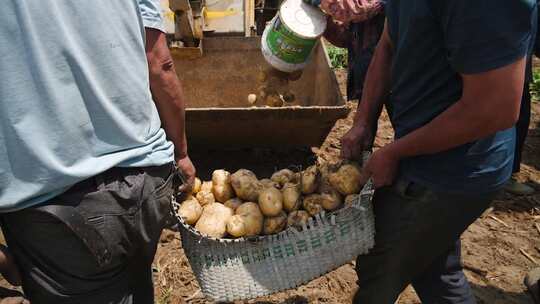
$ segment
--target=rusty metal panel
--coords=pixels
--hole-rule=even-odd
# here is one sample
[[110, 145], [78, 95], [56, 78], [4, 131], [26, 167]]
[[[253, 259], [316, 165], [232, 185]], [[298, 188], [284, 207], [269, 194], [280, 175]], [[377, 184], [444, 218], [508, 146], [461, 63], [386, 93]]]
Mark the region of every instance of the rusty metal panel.
[[275, 148], [320, 146], [337, 119], [346, 117], [348, 110], [340, 93], [335, 76], [329, 66], [329, 61], [324, 47], [319, 43], [310, 64], [299, 80], [290, 83], [291, 91], [297, 96], [294, 105], [279, 108], [259, 107], [249, 107], [247, 100], [248, 94], [256, 92], [257, 74], [267, 67], [260, 51], [260, 39], [256, 37], [217, 37], [203, 39], [204, 53], [202, 57], [190, 60], [174, 56], [177, 71], [183, 84], [187, 99], [187, 129], [190, 146], [214, 148], [238, 148], [261, 147]]

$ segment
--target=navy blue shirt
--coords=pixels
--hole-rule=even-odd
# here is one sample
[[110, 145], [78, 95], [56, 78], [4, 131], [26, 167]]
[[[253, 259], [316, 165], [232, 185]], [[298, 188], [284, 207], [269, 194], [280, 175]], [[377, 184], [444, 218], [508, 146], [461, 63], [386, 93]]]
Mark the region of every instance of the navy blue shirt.
[[[503, 67], [516, 61], [526, 55], [532, 39], [533, 25], [536, 21], [536, 0], [390, 0], [386, 7], [390, 36], [395, 46], [392, 73], [391, 96], [387, 104], [391, 121], [395, 130], [396, 138], [400, 138], [427, 124], [461, 98], [463, 85], [460, 74], [475, 74]], [[516, 131], [512, 128], [474, 142], [468, 143], [444, 152], [405, 159], [400, 163], [400, 173], [411, 180], [439, 191], [458, 193], [478, 193], [496, 190], [511, 176]]]

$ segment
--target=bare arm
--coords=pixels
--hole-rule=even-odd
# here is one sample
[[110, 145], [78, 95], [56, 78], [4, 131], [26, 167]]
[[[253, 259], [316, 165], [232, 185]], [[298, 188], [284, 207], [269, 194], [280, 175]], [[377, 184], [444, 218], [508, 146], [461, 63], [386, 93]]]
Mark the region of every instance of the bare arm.
[[327, 20], [327, 27], [323, 35], [325, 39], [335, 46], [341, 48], [348, 48], [348, 42], [350, 38], [350, 32], [344, 24], [339, 24], [330, 17]]
[[146, 53], [149, 66], [150, 84], [150, 88], [164, 129], [167, 135], [168, 139], [172, 141], [175, 147], [175, 156], [177, 164], [187, 178], [189, 182], [192, 182], [195, 176], [195, 170], [189, 158], [185, 130], [185, 99], [182, 87], [175, 70], [174, 63], [167, 45], [165, 34], [155, 29], [146, 28]]
[[373, 125], [376, 124], [381, 113], [383, 105], [390, 92], [391, 68], [393, 57], [393, 46], [388, 31], [387, 24], [385, 24], [384, 30], [376, 49], [367, 73], [361, 100], [359, 103], [352, 128], [342, 139], [342, 157], [347, 158], [355, 158], [361, 156], [361, 151], [366, 149], [372, 145], [375, 134], [372, 134]]

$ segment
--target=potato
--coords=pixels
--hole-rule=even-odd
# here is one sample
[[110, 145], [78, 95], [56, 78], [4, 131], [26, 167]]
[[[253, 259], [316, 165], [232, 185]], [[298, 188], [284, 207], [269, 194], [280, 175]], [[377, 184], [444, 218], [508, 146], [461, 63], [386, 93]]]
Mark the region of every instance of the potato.
[[300, 183], [302, 174], [300, 173], [302, 172], [296, 172], [292, 177], [289, 182], [294, 183]]
[[245, 236], [254, 236], [258, 235], [262, 232], [263, 226], [264, 217], [257, 203], [250, 202], [246, 202], [240, 206], [236, 210], [236, 215], [240, 215], [244, 217], [244, 220], [246, 232]]
[[270, 179], [262, 179], [260, 181], [263, 186], [263, 188], [268, 188], [272, 187], [278, 189], [280, 188], [280, 186], [279, 184], [275, 182]]
[[354, 194], [346, 196], [345, 201], [345, 206], [348, 207], [352, 206], [355, 201], [359, 199], [359, 195], [357, 194]]
[[223, 204], [226, 206], [230, 208], [234, 211], [236, 212], [236, 210], [241, 204], [242, 206], [243, 201], [238, 198], [233, 198], [228, 200]]
[[234, 215], [228, 220], [227, 225], [227, 232], [232, 236], [237, 238], [240, 237], [246, 236], [247, 233], [245, 216], [239, 215]]
[[321, 181], [319, 187], [319, 191], [322, 199], [321, 204], [326, 211], [332, 211], [338, 209], [343, 203], [343, 198], [340, 193], [336, 190], [332, 188], [328, 181]]
[[202, 213], [202, 207], [195, 197], [189, 196], [180, 206], [179, 211], [178, 209], [178, 214], [186, 223], [190, 225], [194, 225], [199, 219]]
[[199, 178], [195, 178], [192, 190], [192, 194], [197, 194], [201, 189], [202, 183], [200, 179]]
[[317, 189], [318, 186], [319, 174], [318, 170], [316, 166], [311, 166], [301, 173], [301, 190], [303, 194], [310, 194], [314, 193]]
[[287, 224], [288, 227], [294, 227], [300, 230], [304, 227], [303, 226], [307, 224], [310, 217], [309, 213], [303, 210], [298, 210], [300, 211], [294, 211], [292, 212], [288, 215]]
[[245, 202], [236, 209], [235, 214], [242, 215], [247, 215], [259, 217], [263, 217], [263, 215], [260, 209], [259, 205], [253, 202]]
[[362, 186], [360, 182], [361, 178], [361, 169], [359, 165], [352, 163], [342, 165], [336, 172], [329, 175], [328, 179], [333, 188], [337, 190], [343, 195], [347, 195], [359, 193], [361, 190]]
[[264, 227], [263, 231], [265, 235], [275, 234], [280, 232], [284, 230], [286, 228], [287, 222], [287, 217], [286, 213], [282, 211], [277, 216], [265, 218], [264, 223]]
[[252, 172], [245, 169], [241, 169], [231, 175], [231, 184], [237, 196], [241, 199], [247, 201], [258, 201], [259, 192], [262, 190], [263, 186], [257, 179], [256, 175]]
[[202, 206], [204, 206], [210, 204], [215, 203], [215, 198], [212, 192], [202, 191], [201, 191], [196, 194], [196, 198]]
[[282, 98], [286, 103], [290, 103], [294, 102], [296, 98], [294, 94], [290, 92], [288, 92], [283, 94]]
[[204, 181], [202, 184], [200, 189], [199, 192], [212, 192], [213, 183], [210, 181]]
[[249, 94], [247, 98], [248, 104], [249, 105], [255, 105], [255, 104], [257, 100], [257, 95], [255, 94]]
[[340, 194], [336, 191], [332, 192], [334, 193], [327, 193], [321, 194], [321, 204], [324, 209], [328, 211], [333, 211], [342, 206], [343, 200]]
[[262, 213], [266, 216], [272, 217], [274, 216], [278, 216], [283, 209], [283, 196], [281, 192], [277, 189], [273, 188], [267, 188], [260, 192], [258, 203]]
[[281, 188], [283, 186], [294, 178], [295, 173], [292, 171], [288, 169], [283, 169], [281, 170], [276, 172], [272, 175], [271, 180], [278, 184]]
[[301, 196], [300, 185], [295, 183], [286, 183], [283, 187], [282, 191], [283, 199], [283, 208], [288, 212], [294, 211], [299, 209], [301, 207], [301, 203], [302, 203], [300, 198]]
[[268, 95], [266, 98], [266, 104], [271, 107], [282, 107], [284, 103], [280, 96], [275, 94], [271, 94], [273, 95]]
[[234, 197], [234, 191], [231, 185], [231, 180], [229, 172], [224, 170], [215, 170], [212, 174], [212, 192], [216, 200], [217, 201], [223, 203]]
[[226, 227], [229, 220], [233, 215], [233, 210], [219, 203], [211, 203], [203, 208], [202, 214], [195, 226], [198, 231], [205, 235], [217, 238], [223, 238], [226, 234], [227, 230]]
[[306, 211], [312, 216], [314, 216], [321, 212], [323, 209], [322, 205], [323, 197], [319, 194], [313, 194], [306, 196], [303, 201], [303, 206]]
[[259, 71], [257, 75], [257, 80], [260, 82], [265, 82], [268, 78], [268, 76], [266, 72], [264, 71]]

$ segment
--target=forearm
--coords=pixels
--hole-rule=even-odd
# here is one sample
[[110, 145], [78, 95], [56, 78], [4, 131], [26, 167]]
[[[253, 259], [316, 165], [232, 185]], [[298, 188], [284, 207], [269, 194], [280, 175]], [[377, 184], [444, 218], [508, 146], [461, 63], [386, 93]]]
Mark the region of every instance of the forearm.
[[354, 125], [361, 125], [365, 127], [370, 126], [378, 120], [384, 104], [390, 93], [391, 85], [391, 67], [393, 59], [393, 52], [392, 45], [389, 39], [386, 28], [383, 35], [376, 48], [374, 55], [370, 64], [368, 70], [363, 88], [363, 91], [354, 120]]
[[155, 30], [147, 29], [147, 55], [149, 66], [150, 89], [162, 123], [162, 126], [166, 133], [168, 139], [173, 142], [175, 149], [175, 157], [179, 159], [187, 156], [187, 142], [185, 132], [185, 99], [183, 90], [175, 69], [173, 61], [167, 46], [165, 35]]
[[185, 132], [185, 100], [183, 90], [180, 82], [173, 67], [170, 71], [164, 71], [158, 76], [151, 77], [150, 84], [153, 97], [160, 117], [162, 122], [162, 126], [169, 140], [173, 141], [175, 148], [175, 155], [178, 159], [187, 156], [187, 142]]
[[327, 20], [327, 27], [323, 35], [325, 39], [333, 45], [340, 48], [347, 48], [347, 42], [349, 38], [349, 31], [345, 26], [339, 25], [330, 17]]

